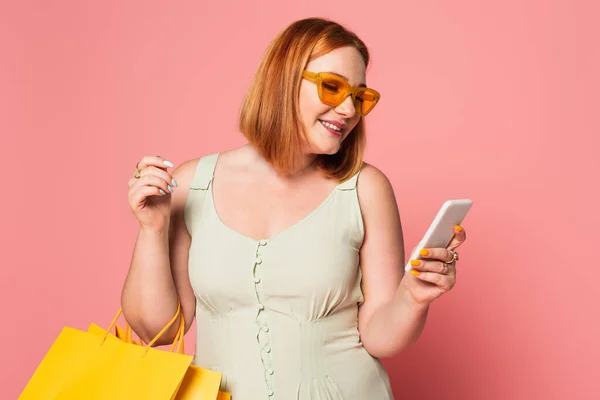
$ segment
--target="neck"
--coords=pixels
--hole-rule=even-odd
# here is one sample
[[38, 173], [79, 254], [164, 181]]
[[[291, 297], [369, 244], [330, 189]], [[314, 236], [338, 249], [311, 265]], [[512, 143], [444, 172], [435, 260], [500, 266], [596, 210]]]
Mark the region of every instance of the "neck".
[[309, 174], [315, 170], [314, 163], [318, 155], [311, 153], [303, 153], [301, 158], [298, 164], [295, 168], [284, 175], [280, 174], [267, 162], [262, 157], [255, 148], [248, 144], [252, 149], [256, 157], [260, 158], [264, 168], [269, 170], [278, 180], [285, 181], [292, 181], [303, 177]]
[[297, 166], [286, 174], [286, 177], [293, 178], [301, 177], [314, 170], [314, 163], [317, 157], [315, 154], [302, 154], [301, 160]]

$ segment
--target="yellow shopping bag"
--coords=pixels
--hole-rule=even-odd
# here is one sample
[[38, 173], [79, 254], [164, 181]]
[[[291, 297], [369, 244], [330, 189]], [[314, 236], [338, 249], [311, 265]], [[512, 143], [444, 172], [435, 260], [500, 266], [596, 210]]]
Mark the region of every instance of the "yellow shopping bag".
[[[230, 394], [219, 390], [222, 374], [218, 372], [190, 365], [185, 375], [174, 400], [197, 400], [201, 399], [210, 400], [230, 400]], [[174, 341], [170, 349], [181, 354], [185, 352], [184, 345], [185, 323], [182, 312], [180, 315], [180, 324]], [[115, 331], [115, 336], [129, 343], [142, 343], [140, 338], [139, 342], [133, 339], [131, 326], [127, 322], [124, 330], [119, 327]], [[105, 334], [104, 330], [98, 326], [92, 323], [87, 331], [97, 334]]]
[[[230, 400], [230, 394], [219, 390], [222, 374], [218, 372], [190, 365], [178, 392], [174, 400], [212, 399], [221, 400]], [[176, 352], [177, 351], [184, 355], [184, 344], [185, 324], [182, 312], [181, 314], [180, 325], [177, 335], [177, 339], [172, 348], [177, 344]]]
[[124, 341], [110, 334], [112, 329], [121, 313], [120, 309], [108, 329], [101, 335], [66, 327], [61, 332], [39, 365], [20, 396], [19, 400], [59, 400], [64, 399], [75, 400], [117, 400], [124, 399], [165, 400], [174, 398], [192, 361], [192, 356], [158, 349], [151, 347], [176, 320], [180, 312], [180, 303], [178, 309], [176, 314], [151, 342], [144, 346]]
[[230, 393], [221, 391], [219, 391], [218, 395], [216, 400], [231, 400], [231, 396]]

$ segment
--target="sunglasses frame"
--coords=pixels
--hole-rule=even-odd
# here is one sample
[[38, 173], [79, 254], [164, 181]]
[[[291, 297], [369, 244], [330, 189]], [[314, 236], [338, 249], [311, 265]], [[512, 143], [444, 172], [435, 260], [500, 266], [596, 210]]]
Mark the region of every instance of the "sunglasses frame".
[[[334, 107], [336, 107], [343, 103], [348, 96], [352, 96], [353, 103], [357, 113], [362, 116], [366, 116], [368, 114], [374, 109], [381, 97], [380, 93], [371, 88], [360, 86], [359, 87], [351, 86], [346, 79], [334, 73], [322, 72], [317, 73], [304, 70], [301, 75], [306, 79], [317, 84], [319, 98], [322, 103]], [[348, 93], [342, 96], [340, 102], [336, 104], [332, 102], [325, 102], [323, 99], [322, 86], [323, 78], [328, 76], [344, 81], [348, 88]], [[374, 95], [374, 104], [368, 112], [364, 113], [359, 112], [356, 106], [356, 92], [368, 90]]]

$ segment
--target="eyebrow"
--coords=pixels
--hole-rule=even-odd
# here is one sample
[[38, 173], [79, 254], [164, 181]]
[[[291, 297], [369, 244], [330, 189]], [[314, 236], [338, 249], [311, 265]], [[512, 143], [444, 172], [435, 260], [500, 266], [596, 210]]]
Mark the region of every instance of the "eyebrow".
[[[326, 71], [330, 73], [338, 76], [345, 79], [345, 80], [349, 82], [349, 79], [345, 76], [341, 74], [337, 73], [333, 71]], [[362, 83], [361, 83], [357, 86], [360, 87], [367, 87], [366, 84]]]

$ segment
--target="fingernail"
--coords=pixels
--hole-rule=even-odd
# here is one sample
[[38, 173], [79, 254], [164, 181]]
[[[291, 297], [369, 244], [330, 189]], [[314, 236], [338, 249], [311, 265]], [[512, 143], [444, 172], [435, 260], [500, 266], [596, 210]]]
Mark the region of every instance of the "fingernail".
[[170, 161], [166, 160], [165, 161], [164, 159], [163, 164], [169, 167], [173, 167], [174, 166]]
[[463, 230], [461, 226], [460, 225], [456, 225], [455, 227], [456, 231], [461, 232]]
[[411, 274], [415, 276], [419, 276], [420, 274], [421, 273], [417, 270], [414, 270], [414, 269], [410, 271]]
[[173, 186], [178, 187], [178, 185], [176, 181], [174, 181], [176, 180], [172, 178], [172, 181], [171, 181], [173, 185]]
[[418, 266], [420, 265], [420, 261], [416, 260], [410, 260], [411, 265], [414, 266]]
[[160, 193], [163, 195], [167, 194], [165, 193], [167, 192], [165, 192], [161, 189], [159, 189]]
[[420, 250], [419, 254], [422, 256], [426, 256], [429, 255], [429, 251], [427, 249], [424, 249]]
[[171, 193], [173, 192], [173, 188], [169, 185], [168, 184], [168, 188]]

